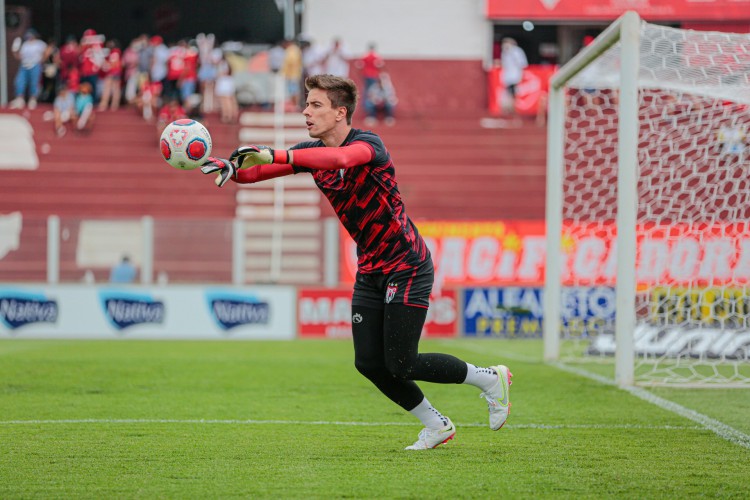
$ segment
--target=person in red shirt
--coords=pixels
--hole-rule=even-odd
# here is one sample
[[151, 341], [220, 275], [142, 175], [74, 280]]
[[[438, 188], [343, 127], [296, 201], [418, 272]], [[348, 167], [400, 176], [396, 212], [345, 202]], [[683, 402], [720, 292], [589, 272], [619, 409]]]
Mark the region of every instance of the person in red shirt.
[[68, 36], [65, 42], [60, 48], [59, 52], [61, 71], [61, 80], [66, 81], [68, 77], [67, 71], [71, 65], [77, 67], [79, 66], [80, 48], [78, 42], [74, 35], [68, 35]]
[[376, 84], [379, 80], [381, 71], [385, 64], [382, 58], [376, 51], [376, 46], [373, 42], [368, 45], [368, 51], [355, 65], [360, 68], [362, 76], [364, 80], [364, 93], [366, 96], [371, 86]]
[[221, 188], [230, 178], [238, 183], [252, 183], [298, 173], [310, 174], [349, 234], [357, 244], [358, 268], [352, 298], [352, 329], [355, 367], [389, 399], [420, 420], [425, 427], [409, 450], [423, 450], [437, 447], [453, 438], [456, 431], [452, 422], [431, 405], [415, 381], [449, 384], [466, 384], [480, 388], [488, 406], [490, 428], [498, 431], [504, 424], [510, 412], [509, 389], [512, 375], [507, 366], [478, 367], [449, 354], [419, 352], [418, 345], [426, 318], [434, 277], [431, 254], [413, 221], [408, 217], [396, 180], [394, 163], [381, 138], [376, 133], [353, 128], [351, 123], [358, 96], [356, 86], [351, 79], [327, 75], [314, 75], [306, 79], [307, 99], [303, 113], [311, 140], [297, 144], [289, 150], [274, 150], [265, 146], [243, 146], [234, 151], [227, 160], [213, 157], [200, 169], [206, 174], [217, 174], [216, 183]]
[[65, 82], [67, 86], [71, 93], [75, 95], [79, 92], [80, 82], [80, 71], [77, 64], [69, 64], [66, 69], [66, 73]]
[[96, 92], [98, 88], [99, 72], [105, 60], [103, 45], [104, 36], [97, 34], [95, 30], [91, 29], [85, 30], [81, 41], [80, 62], [79, 66], [81, 83], [89, 83], [93, 90], [94, 98], [96, 102]]
[[173, 97], [178, 98], [180, 97], [179, 85], [185, 69], [185, 59], [187, 44], [186, 40], [182, 40], [169, 48], [169, 53], [167, 63], [167, 73], [163, 88], [163, 96], [168, 99]]
[[[364, 82], [364, 106], [368, 116], [365, 125], [372, 126], [377, 122], [375, 109], [382, 107], [383, 101], [376, 98], [381, 92], [381, 82], [380, 84], [381, 71], [385, 64], [382, 58], [377, 52], [375, 43], [371, 42], [368, 46], [367, 53], [359, 60], [354, 65], [360, 69]], [[391, 117], [390, 108], [386, 108], [386, 112], [387, 116]]]
[[105, 61], [102, 67], [103, 82], [101, 99], [99, 105], [99, 111], [104, 111], [109, 107], [112, 111], [118, 110], [122, 96], [122, 72], [123, 66], [122, 53], [117, 40], [109, 40], [106, 44], [107, 52]]
[[187, 118], [188, 116], [184, 108], [180, 105], [179, 101], [175, 96], [170, 98], [167, 98], [165, 104], [159, 109], [156, 126], [157, 132], [160, 136], [165, 126], [178, 119]]
[[180, 94], [183, 105], [187, 107], [191, 97], [196, 93], [198, 77], [199, 57], [199, 52], [196, 46], [186, 45], [184, 56], [184, 69], [180, 81]]

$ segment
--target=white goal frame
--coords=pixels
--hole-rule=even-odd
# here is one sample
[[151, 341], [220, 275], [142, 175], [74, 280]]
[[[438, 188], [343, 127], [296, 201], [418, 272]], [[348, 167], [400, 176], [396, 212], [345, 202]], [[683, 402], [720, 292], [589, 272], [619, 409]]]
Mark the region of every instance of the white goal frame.
[[563, 208], [563, 181], [566, 102], [564, 85], [596, 58], [619, 41], [621, 46], [618, 140], [617, 210], [616, 221], [617, 268], [615, 333], [616, 337], [615, 372], [616, 383], [621, 386], [632, 386], [634, 382], [634, 331], [636, 323], [635, 303], [636, 291], [636, 230], [637, 208], [638, 86], [640, 32], [642, 20], [636, 12], [628, 11], [619, 18], [553, 76], [550, 82], [547, 156], [546, 239], [547, 251], [545, 269], [544, 304], [544, 358], [548, 361], [559, 360], [560, 350], [562, 274], [561, 251]]

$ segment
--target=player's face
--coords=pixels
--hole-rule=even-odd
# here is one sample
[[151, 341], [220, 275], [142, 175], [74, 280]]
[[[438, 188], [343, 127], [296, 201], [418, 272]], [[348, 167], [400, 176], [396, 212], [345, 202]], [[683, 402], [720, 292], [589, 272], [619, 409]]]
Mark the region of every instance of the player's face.
[[328, 96], [326, 91], [319, 89], [313, 89], [308, 93], [305, 110], [303, 110], [309, 135], [313, 138], [320, 139], [330, 135], [335, 128], [342, 122], [346, 123], [346, 108], [342, 107], [334, 108]]

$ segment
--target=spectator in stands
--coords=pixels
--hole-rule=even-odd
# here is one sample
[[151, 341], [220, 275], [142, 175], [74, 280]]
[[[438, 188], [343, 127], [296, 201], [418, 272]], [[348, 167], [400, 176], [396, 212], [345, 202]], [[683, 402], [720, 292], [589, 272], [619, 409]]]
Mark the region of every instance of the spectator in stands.
[[344, 78], [348, 78], [349, 74], [349, 61], [351, 58], [350, 54], [345, 49], [342, 42], [339, 38], [334, 38], [331, 46], [326, 55], [325, 61], [326, 73]]
[[285, 50], [281, 41], [276, 41], [268, 51], [268, 63], [269, 69], [272, 73], [276, 74], [281, 70], [284, 60], [285, 54]]
[[165, 127], [170, 123], [178, 119], [188, 118], [188, 116], [185, 110], [181, 105], [177, 97], [167, 97], [164, 105], [160, 108], [157, 119], [156, 127], [158, 136], [160, 136]]
[[151, 122], [154, 118], [160, 98], [161, 94], [161, 83], [151, 81], [148, 73], [144, 73], [136, 103], [140, 113], [147, 122]]
[[235, 123], [239, 113], [235, 82], [233, 76], [233, 69], [225, 54], [223, 55], [218, 67], [218, 74], [215, 86], [215, 94], [218, 101], [220, 114], [220, 120], [224, 123]]
[[210, 113], [215, 110], [214, 93], [216, 81], [218, 74], [218, 65], [221, 60], [222, 56], [221, 50], [215, 46], [215, 38], [214, 34], [209, 34], [199, 33], [196, 37], [199, 53], [199, 62], [198, 79], [200, 87], [200, 92], [202, 96], [202, 109], [204, 113]]
[[384, 122], [387, 126], [393, 126], [395, 123], [394, 111], [397, 100], [394, 88], [388, 74], [382, 71], [375, 83], [370, 85], [365, 97], [364, 103], [366, 114], [365, 124], [369, 126], [373, 126], [377, 124], [378, 115], [383, 114]]
[[125, 101], [129, 104], [135, 104], [138, 94], [141, 79], [141, 75], [147, 72], [147, 63], [141, 67], [141, 58], [143, 53], [148, 45], [148, 35], [142, 34], [132, 40], [123, 53], [123, 71], [124, 93]]
[[112, 267], [109, 280], [111, 283], [126, 284], [135, 282], [137, 271], [131, 262], [129, 255], [123, 255], [119, 263]]
[[12, 46], [13, 55], [21, 62], [15, 78], [15, 98], [10, 104], [11, 109], [22, 109], [26, 104], [26, 98], [28, 94], [28, 109], [36, 109], [42, 72], [42, 64], [47, 44], [39, 38], [39, 33], [33, 28], [27, 30], [22, 39], [15, 39]]
[[748, 147], [747, 141], [748, 137], [748, 130], [747, 125], [735, 123], [730, 124], [725, 124], [721, 126], [717, 134], [717, 138], [720, 146], [720, 153], [722, 156], [735, 155], [742, 161], [746, 154]]
[[99, 111], [106, 111], [108, 108], [114, 111], [118, 109], [122, 98], [122, 72], [123, 68], [122, 53], [117, 40], [111, 39], [106, 42], [107, 54], [102, 69], [102, 92], [99, 104]]
[[185, 68], [185, 59], [187, 44], [187, 40], [181, 40], [169, 47], [169, 53], [167, 63], [167, 71], [163, 86], [163, 99], [169, 99], [175, 97], [180, 98], [180, 91], [179, 87]]
[[366, 97], [371, 86], [379, 84], [380, 74], [385, 64], [383, 58], [376, 52], [376, 44], [372, 42], [368, 44], [367, 52], [362, 58], [355, 62], [355, 66], [360, 69], [364, 82], [364, 92]]
[[67, 131], [66, 125], [77, 119], [75, 97], [66, 84], [62, 84], [59, 88], [53, 106], [54, 125], [57, 136], [60, 137], [64, 136]]
[[511, 114], [515, 114], [515, 101], [517, 90], [517, 85], [522, 81], [523, 71], [528, 65], [528, 61], [524, 52], [517, 44], [515, 40], [511, 38], [503, 38], [502, 43], [501, 63], [502, 69], [502, 78], [506, 91], [506, 99], [503, 107], [505, 111]]
[[99, 73], [105, 61], [104, 44], [104, 37], [91, 28], [84, 31], [81, 41], [80, 66], [79, 66], [81, 83], [86, 82], [90, 84], [92, 98], [96, 101], [99, 82]]
[[162, 86], [161, 95], [164, 90], [164, 85], [168, 71], [168, 64], [170, 52], [168, 47], [164, 43], [163, 39], [160, 35], [151, 36], [150, 43], [150, 78], [151, 82], [156, 83]]
[[324, 74], [326, 71], [324, 63], [326, 55], [325, 49], [323, 48], [313, 40], [305, 36], [301, 36], [300, 41], [300, 48], [302, 53], [303, 69], [303, 80], [310, 76], [320, 74]]
[[80, 55], [80, 49], [78, 41], [74, 35], [71, 34], [67, 36], [65, 43], [61, 46], [59, 52], [61, 73], [60, 71], [61, 82], [66, 82], [68, 77], [67, 72], [71, 66], [78, 67]]
[[288, 102], [289, 107], [295, 111], [299, 109], [301, 86], [301, 82], [303, 70], [302, 61], [302, 53], [299, 45], [292, 40], [287, 39], [283, 43], [285, 54], [281, 72], [285, 79]]
[[76, 115], [78, 116], [76, 127], [78, 131], [84, 131], [88, 132], [92, 130], [95, 118], [94, 111], [94, 107], [93, 86], [87, 81], [80, 83], [80, 88], [75, 100], [76, 106]]
[[70, 92], [75, 96], [79, 92], [80, 84], [80, 72], [77, 65], [71, 63], [66, 69], [65, 73], [66, 77], [62, 83], [67, 86]]
[[184, 68], [179, 83], [181, 102], [186, 109], [196, 107], [191, 103], [191, 99], [196, 95], [198, 79], [199, 53], [196, 44], [190, 44], [185, 40]]
[[512, 375], [507, 366], [478, 367], [448, 354], [419, 352], [419, 341], [427, 315], [434, 279], [433, 261], [427, 245], [406, 213], [395, 178], [394, 163], [381, 138], [374, 133], [352, 128], [352, 118], [357, 100], [357, 88], [353, 81], [330, 75], [316, 75], [306, 79], [307, 105], [303, 112], [311, 139], [296, 145], [291, 150], [271, 149], [265, 146], [241, 146], [227, 159], [213, 158], [201, 168], [204, 174], [219, 174], [215, 181], [221, 187], [230, 179], [238, 183], [248, 184], [299, 173], [309, 174], [328, 199], [331, 206], [357, 244], [358, 266], [351, 304], [354, 363], [358, 371], [390, 400], [421, 421], [425, 427], [409, 450], [425, 450], [434, 448], [452, 439], [456, 431], [452, 421], [433, 407], [415, 381], [445, 384], [466, 384], [480, 388], [482, 401], [488, 405], [490, 429], [498, 431], [505, 423], [510, 410], [509, 391]]
[[58, 46], [54, 38], [49, 38], [47, 42], [47, 46], [44, 53], [42, 65], [42, 85], [39, 100], [46, 103], [51, 103], [54, 101], [60, 81], [60, 55]]

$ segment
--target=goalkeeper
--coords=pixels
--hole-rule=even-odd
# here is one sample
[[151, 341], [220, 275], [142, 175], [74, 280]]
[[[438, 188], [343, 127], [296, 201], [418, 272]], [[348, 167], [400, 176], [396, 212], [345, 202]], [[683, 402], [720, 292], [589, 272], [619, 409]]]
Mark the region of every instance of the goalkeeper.
[[510, 411], [509, 390], [512, 375], [506, 366], [477, 367], [448, 354], [418, 353], [418, 344], [427, 313], [434, 277], [431, 255], [416, 227], [406, 214], [396, 182], [394, 164], [380, 137], [374, 133], [353, 128], [351, 123], [357, 100], [357, 88], [352, 80], [328, 75], [315, 75], [306, 79], [307, 99], [303, 112], [310, 137], [316, 140], [296, 144], [289, 150], [274, 150], [264, 146], [241, 146], [228, 159], [212, 158], [201, 168], [204, 174], [217, 174], [216, 183], [221, 188], [230, 179], [239, 183], [252, 183], [302, 172], [310, 174], [357, 245], [358, 251], [358, 267], [352, 299], [352, 328], [356, 368], [387, 397], [420, 420], [424, 426], [416, 442], [406, 449], [428, 449], [436, 447], [455, 437], [455, 429], [451, 420], [432, 406], [414, 381], [453, 384], [467, 384], [480, 388], [488, 404], [490, 428], [497, 430], [503, 426]]

